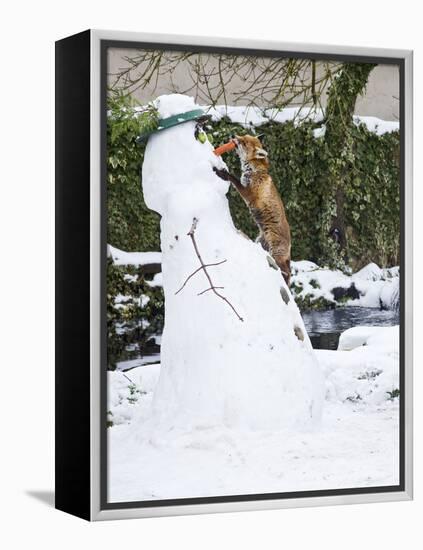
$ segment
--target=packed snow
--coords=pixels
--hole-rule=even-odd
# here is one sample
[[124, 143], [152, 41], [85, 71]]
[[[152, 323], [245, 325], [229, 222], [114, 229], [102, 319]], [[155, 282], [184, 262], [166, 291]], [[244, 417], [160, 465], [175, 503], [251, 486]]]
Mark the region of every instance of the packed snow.
[[[202, 143], [195, 139], [195, 122], [190, 121], [150, 137], [146, 149], [143, 166], [142, 181], [144, 197], [147, 206], [161, 214], [162, 275], [165, 298], [165, 323], [161, 347], [162, 373], [155, 394], [151, 424], [165, 433], [179, 426], [199, 426], [206, 428], [221, 425], [243, 429], [271, 429], [285, 427], [308, 428], [318, 421], [321, 413], [322, 397], [321, 373], [299, 311], [287, 288], [280, 271], [269, 264], [267, 253], [257, 244], [245, 238], [236, 230], [231, 217], [227, 198], [228, 184], [215, 174], [212, 167], [224, 165], [209, 142]], [[201, 266], [194, 245], [188, 233], [196, 219], [195, 238], [200, 253], [206, 264], [220, 264], [208, 267], [211, 278], [227, 301], [209, 291], [210, 283], [202, 271], [192, 276], [182, 290], [183, 282]], [[194, 105], [183, 96], [177, 94], [158, 98], [157, 104], [166, 114], [190, 110]], [[257, 410], [250, 406], [253, 394], [261, 406]], [[260, 364], [262, 377], [256, 377], [256, 364]]]
[[[108, 373], [109, 403], [109, 419], [114, 425], [109, 430], [109, 498], [111, 502], [257, 493], [397, 485], [399, 481], [399, 400], [396, 396], [399, 388], [398, 361], [399, 336], [397, 327], [361, 327], [348, 330], [342, 334], [339, 351], [316, 350], [316, 354], [325, 376], [325, 403], [321, 425], [313, 431], [274, 430], [264, 431], [233, 430], [224, 426], [186, 428], [165, 439], [155, 434], [143, 438], [141, 434], [149, 418], [154, 391], [160, 375], [160, 364], [138, 367], [124, 374], [116, 371]], [[259, 409], [262, 405], [253, 392], [251, 396], [251, 409]], [[258, 364], [254, 373], [258, 381], [263, 374]]]

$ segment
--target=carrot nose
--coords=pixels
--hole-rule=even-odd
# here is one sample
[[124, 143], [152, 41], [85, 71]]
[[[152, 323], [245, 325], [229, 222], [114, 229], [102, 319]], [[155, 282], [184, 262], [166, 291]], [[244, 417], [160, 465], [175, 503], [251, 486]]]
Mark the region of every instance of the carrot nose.
[[219, 156], [234, 149], [235, 149], [236, 145], [234, 141], [232, 140], [220, 146], [215, 149], [214, 152], [217, 156]]

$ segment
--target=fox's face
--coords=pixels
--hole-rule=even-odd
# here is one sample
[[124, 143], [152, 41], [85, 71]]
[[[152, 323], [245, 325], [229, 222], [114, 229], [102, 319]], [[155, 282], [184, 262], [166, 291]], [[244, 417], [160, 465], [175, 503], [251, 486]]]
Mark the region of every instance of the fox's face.
[[238, 154], [242, 162], [248, 163], [256, 161], [260, 161], [267, 166], [268, 164], [268, 153], [264, 150], [260, 141], [257, 137], [249, 135], [242, 136], [234, 135], [234, 141], [236, 145]]

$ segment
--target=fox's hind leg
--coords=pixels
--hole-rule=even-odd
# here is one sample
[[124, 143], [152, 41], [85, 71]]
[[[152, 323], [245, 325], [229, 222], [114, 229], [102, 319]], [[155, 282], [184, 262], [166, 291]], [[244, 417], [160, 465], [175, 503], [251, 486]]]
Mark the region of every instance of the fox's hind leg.
[[268, 252], [270, 251], [270, 247], [265, 237], [263, 232], [260, 229], [260, 232], [256, 239], [256, 242], [260, 244], [264, 250]]
[[279, 267], [281, 271], [285, 281], [289, 289], [291, 276], [290, 257], [289, 257], [277, 255], [274, 256], [273, 256], [275, 261]]

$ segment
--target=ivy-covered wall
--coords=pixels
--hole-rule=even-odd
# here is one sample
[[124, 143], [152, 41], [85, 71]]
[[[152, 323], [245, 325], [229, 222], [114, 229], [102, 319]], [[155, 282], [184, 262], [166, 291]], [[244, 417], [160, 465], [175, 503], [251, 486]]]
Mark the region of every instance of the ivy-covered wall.
[[[304, 122], [296, 127], [293, 122], [279, 123], [271, 122], [259, 127], [271, 164], [270, 171], [284, 201], [292, 233], [292, 258], [313, 260], [320, 265], [339, 265], [340, 259], [355, 270], [372, 260], [383, 267], [397, 264], [399, 259], [400, 192], [399, 187], [399, 133], [395, 132], [379, 136], [368, 131], [364, 125], [351, 127], [348, 138], [350, 142], [347, 157], [342, 159], [343, 165], [342, 174], [343, 204], [342, 213], [337, 211], [335, 182], [328, 175], [329, 166], [335, 162], [326, 137], [314, 137], [315, 122]], [[129, 101], [120, 97], [111, 99], [108, 121], [108, 173], [107, 177], [108, 243], [128, 251], [160, 250], [159, 229], [159, 216], [145, 207], [140, 182], [144, 147], [135, 143], [139, 130], [139, 124]], [[252, 238], [256, 237], [257, 229], [244, 203], [235, 190], [231, 189], [229, 193], [230, 206], [235, 225]], [[247, 133], [244, 128], [224, 119], [211, 125], [215, 145], [226, 142], [233, 133]], [[328, 230], [328, 216], [337, 216], [342, 215], [346, 244], [343, 251]], [[234, 174], [239, 174], [239, 161], [234, 153], [225, 155], [225, 162]]]

